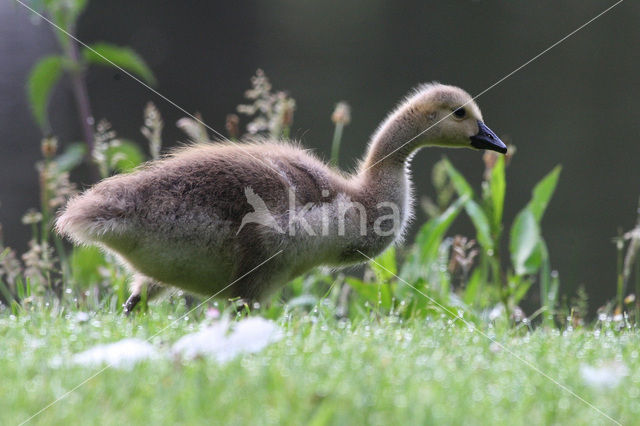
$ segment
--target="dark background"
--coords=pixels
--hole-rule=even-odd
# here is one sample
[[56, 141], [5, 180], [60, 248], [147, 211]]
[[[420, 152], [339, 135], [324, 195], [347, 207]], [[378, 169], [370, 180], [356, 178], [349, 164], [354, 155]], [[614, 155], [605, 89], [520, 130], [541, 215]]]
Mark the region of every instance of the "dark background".
[[[79, 22], [78, 37], [85, 42], [106, 41], [133, 47], [146, 59], [159, 80], [158, 91], [191, 112], [200, 111], [208, 124], [223, 132], [225, 114], [233, 112], [257, 67], [263, 68], [276, 89], [285, 89], [298, 101], [292, 135], [327, 159], [333, 128], [329, 118], [336, 101], [347, 100], [353, 108], [353, 121], [345, 130], [340, 165], [352, 169], [379, 122], [414, 85], [433, 80], [462, 86], [474, 96], [607, 8], [615, 1], [480, 1], [460, 0], [441, 2], [409, 1], [307, 1], [229, 2], [93, 0]], [[559, 269], [563, 294], [572, 295], [580, 284], [589, 291], [592, 310], [615, 294], [616, 252], [611, 240], [621, 228], [627, 230], [635, 224], [640, 185], [640, 113], [636, 108], [640, 93], [640, 2], [626, 1], [477, 99], [490, 128], [519, 148], [508, 172], [505, 224], [508, 229], [515, 214], [527, 202], [533, 185], [557, 164], [564, 165], [559, 186], [542, 225], [554, 268]], [[24, 84], [29, 69], [41, 56], [58, 50], [51, 28], [12, 0], [0, 3], [0, 215], [6, 244], [24, 250], [29, 230], [19, 222], [24, 210], [37, 204], [37, 180], [33, 165], [39, 157], [40, 134], [26, 103]], [[117, 70], [92, 68], [87, 77], [95, 119], [108, 118], [120, 135], [146, 145], [139, 132], [144, 104], [153, 99], [165, 118], [165, 146], [186, 138], [173, 125], [183, 114]], [[474, 151], [425, 149], [414, 160], [412, 168], [418, 197], [434, 194], [430, 182], [431, 166], [445, 154], [478, 186], [483, 170], [481, 155]], [[82, 139], [68, 80], [57, 87], [49, 108], [52, 127], [63, 143]], [[472, 234], [472, 227], [459, 218], [456, 231]], [[413, 232], [426, 217], [419, 211]], [[84, 185], [91, 183], [86, 177], [78, 176]]]

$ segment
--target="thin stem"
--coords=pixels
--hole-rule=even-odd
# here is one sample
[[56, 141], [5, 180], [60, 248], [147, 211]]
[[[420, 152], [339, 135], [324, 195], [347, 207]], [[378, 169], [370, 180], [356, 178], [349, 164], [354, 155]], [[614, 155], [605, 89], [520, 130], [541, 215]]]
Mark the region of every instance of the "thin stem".
[[[78, 114], [84, 137], [88, 150], [88, 156], [92, 155], [94, 144], [94, 131], [93, 127], [94, 119], [91, 110], [87, 87], [84, 75], [85, 72], [84, 65], [80, 60], [78, 46], [77, 42], [71, 38], [68, 45], [67, 55], [73, 64], [70, 74], [72, 88], [76, 102]], [[73, 28], [69, 28], [69, 33], [74, 34]]]
[[339, 154], [344, 124], [340, 122], [336, 123], [333, 137], [331, 153], [331, 164], [337, 167], [339, 160]]
[[640, 260], [636, 260], [635, 271], [635, 281], [636, 279], [635, 288], [635, 292], [636, 302], [635, 300], [636, 311], [635, 315], [636, 323], [640, 320]]
[[71, 273], [69, 264], [67, 254], [61, 239], [56, 233], [53, 237], [54, 244], [56, 248], [60, 262], [63, 277], [70, 277], [70, 273]]
[[49, 238], [50, 216], [49, 202], [50, 196], [47, 185], [49, 178], [50, 161], [46, 156], [39, 174], [40, 194], [41, 211], [42, 217], [41, 225], [42, 225], [40, 242], [48, 241]]
[[509, 305], [510, 294], [508, 283], [504, 273], [501, 268], [501, 263], [499, 255], [495, 250], [493, 257], [490, 262], [492, 267], [492, 275], [497, 288], [498, 288], [505, 311], [507, 321], [511, 322], [511, 309]]
[[553, 326], [554, 302], [550, 297], [551, 285], [551, 278], [550, 263], [547, 251], [544, 249], [542, 263], [539, 275], [540, 279], [540, 296], [542, 308], [544, 310], [542, 320], [544, 325], [548, 327]]
[[623, 308], [623, 289], [624, 285], [623, 268], [623, 257], [624, 241], [623, 236], [620, 230], [618, 238], [616, 245], [617, 245], [617, 296], [616, 298], [617, 302], [617, 306], [621, 311]]
[[627, 235], [629, 235], [629, 242], [624, 260], [623, 271], [623, 293], [627, 294], [628, 283], [631, 276], [633, 264], [636, 260], [637, 255], [640, 251], [640, 230], [640, 203], [639, 201], [638, 212], [638, 217], [636, 225]]

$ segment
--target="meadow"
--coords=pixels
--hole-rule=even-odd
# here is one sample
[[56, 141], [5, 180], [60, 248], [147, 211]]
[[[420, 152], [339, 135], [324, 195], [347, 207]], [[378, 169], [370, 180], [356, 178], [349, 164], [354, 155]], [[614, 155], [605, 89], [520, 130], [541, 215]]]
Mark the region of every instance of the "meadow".
[[638, 355], [639, 336], [636, 330], [617, 330], [612, 323], [599, 323], [592, 327], [576, 329], [478, 329], [442, 316], [403, 319], [393, 315], [356, 321], [336, 319], [333, 307], [320, 306], [310, 312], [294, 309], [275, 320], [284, 332], [283, 338], [258, 353], [242, 356], [222, 364], [206, 357], [188, 361], [172, 359], [147, 360], [125, 369], [74, 365], [72, 355], [97, 344], [132, 337], [146, 339], [163, 330], [149, 341], [161, 351], [182, 335], [206, 325], [206, 312], [201, 308], [175, 321], [188, 311], [184, 305], [165, 302], [146, 313], [129, 318], [108, 311], [96, 312], [86, 316], [70, 311], [61, 316], [46, 308], [16, 316], [1, 315], [2, 349], [0, 356], [4, 369], [0, 389], [0, 423], [20, 424], [60, 397], [65, 397], [34, 417], [26, 424], [314, 424], [470, 424], [633, 424], [638, 415], [640, 361]]

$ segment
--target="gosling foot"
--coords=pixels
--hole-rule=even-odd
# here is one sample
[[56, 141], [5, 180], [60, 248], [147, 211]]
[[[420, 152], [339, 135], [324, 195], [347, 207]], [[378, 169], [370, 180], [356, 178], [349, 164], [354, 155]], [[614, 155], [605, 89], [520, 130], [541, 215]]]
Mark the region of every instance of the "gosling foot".
[[141, 298], [140, 294], [132, 294], [123, 305], [124, 311], [123, 311], [126, 316], [129, 316], [130, 314], [139, 302], [140, 302]]

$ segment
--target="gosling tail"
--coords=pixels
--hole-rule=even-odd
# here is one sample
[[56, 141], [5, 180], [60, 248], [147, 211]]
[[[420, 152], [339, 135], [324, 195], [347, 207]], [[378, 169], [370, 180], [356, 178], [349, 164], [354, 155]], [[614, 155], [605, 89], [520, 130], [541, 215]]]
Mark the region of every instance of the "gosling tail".
[[56, 220], [55, 229], [59, 234], [67, 237], [78, 244], [93, 244], [101, 241], [106, 237], [122, 234], [126, 228], [126, 208], [125, 199], [118, 197], [104, 197], [90, 190], [84, 194], [71, 199]]

